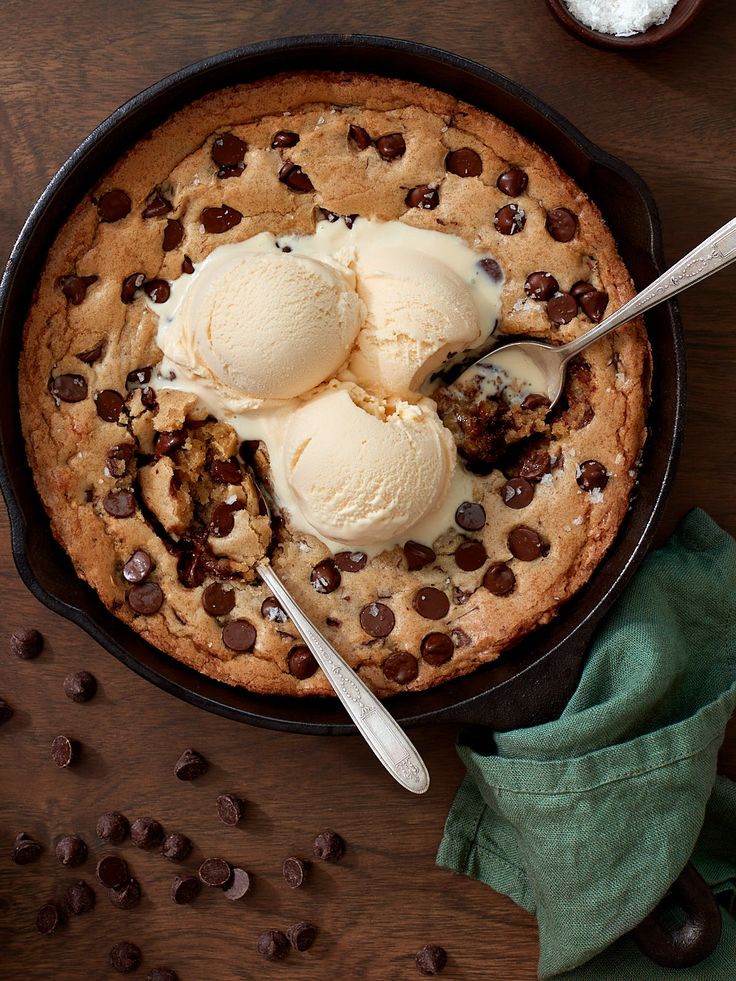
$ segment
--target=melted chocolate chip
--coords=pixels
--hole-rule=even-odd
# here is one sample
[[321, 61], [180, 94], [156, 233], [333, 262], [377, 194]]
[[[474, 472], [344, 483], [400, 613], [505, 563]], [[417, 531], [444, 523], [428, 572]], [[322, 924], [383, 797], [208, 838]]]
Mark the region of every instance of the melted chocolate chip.
[[512, 569], [505, 563], [498, 562], [491, 565], [484, 575], [482, 583], [487, 590], [494, 595], [501, 597], [509, 594], [515, 589], [516, 579]]
[[271, 148], [275, 149], [282, 148], [290, 148], [294, 146], [299, 142], [300, 138], [298, 134], [292, 131], [286, 131], [282, 130], [275, 133], [271, 142]]
[[102, 341], [94, 347], [75, 355], [77, 359], [89, 365], [95, 363], [101, 356], [104, 346]]
[[299, 680], [304, 680], [312, 676], [318, 670], [318, 665], [313, 655], [306, 646], [298, 645], [291, 649], [288, 655], [288, 666], [290, 674]]
[[146, 582], [137, 584], [131, 587], [127, 594], [127, 601], [131, 608], [137, 613], [143, 615], [153, 615], [159, 610], [163, 603], [164, 597], [160, 586], [154, 582]]
[[243, 163], [248, 144], [232, 133], [225, 133], [215, 138], [211, 150], [212, 160], [222, 168], [230, 168], [235, 167]]
[[422, 616], [428, 619], [441, 619], [446, 616], [449, 611], [449, 600], [445, 593], [434, 587], [430, 586], [426, 586], [417, 591], [414, 597], [413, 602], [414, 609]]
[[546, 228], [551, 237], [559, 242], [568, 242], [575, 236], [577, 229], [577, 217], [570, 211], [563, 207], [551, 210], [548, 214], [546, 220]]
[[139, 583], [147, 579], [153, 569], [154, 564], [150, 556], [145, 550], [139, 549], [134, 552], [123, 567], [122, 574], [124, 579], [131, 584]]
[[132, 303], [138, 291], [142, 288], [145, 281], [145, 275], [141, 272], [137, 272], [129, 275], [122, 282], [120, 298], [124, 304]]
[[471, 642], [470, 636], [461, 628], [454, 628], [451, 632], [452, 639], [456, 647], [468, 646]]
[[303, 172], [301, 167], [287, 160], [279, 170], [278, 177], [279, 181], [284, 184], [292, 191], [298, 193], [308, 193], [314, 190], [313, 184], [307, 174]]
[[326, 559], [315, 565], [310, 574], [310, 580], [315, 590], [320, 593], [327, 594], [333, 592], [340, 586], [341, 580], [341, 575], [339, 570], [335, 563], [332, 559]]
[[87, 397], [88, 391], [87, 381], [83, 376], [75, 374], [62, 374], [53, 378], [50, 386], [52, 394], [61, 401], [69, 403], [75, 403], [83, 400]]
[[499, 190], [503, 193], [509, 196], [516, 197], [522, 194], [526, 188], [528, 183], [528, 177], [524, 170], [517, 167], [513, 167], [499, 175], [496, 183]]
[[101, 221], [111, 223], [116, 222], [127, 216], [130, 212], [132, 206], [130, 197], [126, 192], [120, 189], [113, 189], [102, 194], [97, 202], [97, 208]]
[[468, 177], [477, 177], [482, 173], [483, 167], [480, 155], [473, 149], [466, 147], [448, 153], [445, 160], [445, 167], [448, 172], [463, 178]]
[[143, 285], [143, 290], [154, 303], [164, 303], [170, 298], [170, 285], [166, 279], [157, 278], [147, 281]]
[[508, 236], [514, 235], [523, 230], [526, 222], [526, 212], [518, 205], [514, 204], [510, 204], [503, 207], [496, 212], [494, 220], [494, 224], [499, 233]]
[[404, 544], [403, 550], [407, 565], [409, 571], [418, 571], [436, 560], [436, 554], [433, 549], [417, 542], [409, 540]]
[[367, 565], [367, 557], [366, 553], [359, 551], [346, 551], [335, 554], [334, 559], [336, 565], [341, 572], [356, 573], [362, 570]]
[[525, 291], [527, 295], [536, 300], [541, 301], [550, 300], [559, 289], [559, 284], [555, 278], [550, 272], [538, 271], [530, 273], [525, 282]]
[[395, 617], [391, 609], [383, 603], [373, 602], [363, 607], [360, 613], [359, 618], [362, 629], [372, 637], [381, 638], [388, 636], [395, 626]]
[[236, 501], [231, 504], [223, 503], [218, 504], [213, 510], [211, 516], [208, 528], [209, 534], [214, 537], [225, 537], [233, 531], [235, 523], [235, 513], [240, 510], [244, 510], [245, 506], [241, 501]]
[[503, 272], [500, 265], [495, 259], [486, 257], [479, 260], [477, 264], [484, 273], [495, 283], [500, 283], [503, 279]]
[[152, 373], [152, 366], [146, 366], [134, 369], [129, 372], [126, 378], [126, 389], [130, 391], [141, 387], [145, 387], [150, 381]]
[[160, 191], [155, 190], [150, 197], [147, 204], [142, 212], [142, 216], [144, 219], [161, 217], [169, 213], [173, 210], [173, 206], [171, 202], [162, 195]]
[[129, 465], [134, 455], [135, 447], [132, 443], [116, 444], [108, 450], [107, 459], [107, 468], [111, 476], [119, 478], [123, 476], [127, 473]]
[[136, 501], [133, 492], [126, 489], [110, 490], [103, 499], [103, 506], [106, 512], [112, 517], [121, 519], [131, 517], [136, 511]]
[[422, 639], [420, 647], [421, 656], [426, 662], [435, 667], [444, 664], [452, 658], [454, 651], [454, 645], [451, 638], [446, 634], [438, 632], [431, 632]]
[[353, 143], [361, 151], [366, 149], [370, 146], [372, 142], [371, 138], [365, 129], [354, 124], [350, 124], [348, 131], [348, 141]]
[[578, 469], [578, 473], [576, 480], [580, 488], [587, 492], [591, 492], [595, 490], [603, 490], [607, 485], [609, 478], [608, 473], [604, 465], [595, 460], [588, 460], [581, 464]]
[[278, 603], [275, 598], [270, 596], [265, 599], [261, 606], [261, 614], [264, 619], [274, 622], [283, 623], [289, 620], [288, 616]]
[[72, 274], [60, 277], [58, 281], [60, 288], [67, 299], [74, 305], [80, 305], [85, 299], [88, 288], [99, 279], [96, 275], [84, 276], [79, 276]]
[[169, 219], [166, 224], [163, 237], [162, 248], [165, 253], [173, 250], [182, 242], [184, 235], [184, 228], [180, 221], [173, 219]]
[[419, 668], [417, 659], [411, 654], [407, 652], [397, 652], [392, 654], [383, 662], [382, 667], [383, 672], [386, 677], [397, 684], [404, 685], [409, 683], [417, 677]]
[[216, 804], [216, 809], [219, 817], [223, 824], [230, 827], [234, 827], [238, 825], [244, 814], [244, 801], [240, 798], [231, 794], [222, 794], [217, 797]]
[[224, 586], [221, 583], [215, 582], [207, 586], [203, 592], [202, 597], [202, 606], [209, 615], [214, 617], [223, 616], [231, 612], [235, 605], [236, 599], [235, 590]]
[[521, 404], [521, 408], [525, 410], [537, 410], [537, 409], [550, 406], [550, 401], [548, 397], [539, 393], [531, 393], [525, 397]]
[[519, 526], [511, 531], [508, 537], [507, 543], [512, 555], [521, 561], [532, 561], [545, 556], [549, 553], [550, 547], [537, 531], [525, 526]]
[[519, 467], [519, 476], [532, 481], [540, 480], [545, 474], [550, 472], [551, 466], [551, 459], [549, 453], [543, 450], [533, 449], [528, 449], [523, 455], [520, 460]]
[[433, 210], [439, 205], [439, 194], [437, 189], [425, 184], [419, 185], [409, 190], [405, 198], [405, 203], [408, 207], [412, 207], [427, 210]]
[[194, 901], [201, 891], [201, 881], [195, 876], [187, 876], [183, 877], [178, 875], [173, 878], [171, 889], [171, 896], [174, 902], [179, 905], [188, 904]]
[[393, 160], [402, 157], [406, 150], [405, 139], [401, 133], [391, 133], [380, 136], [376, 139], [375, 144], [376, 149], [380, 156], [385, 160]]
[[577, 301], [568, 293], [559, 293], [551, 298], [547, 304], [547, 316], [552, 323], [559, 325], [563, 325], [569, 323], [577, 314]]
[[467, 541], [461, 543], [457, 548], [454, 555], [455, 561], [458, 567], [464, 571], [473, 571], [478, 569], [487, 561], [487, 553], [483, 543], [476, 541]]
[[501, 495], [505, 505], [513, 509], [521, 509], [527, 507], [532, 501], [534, 497], [534, 487], [528, 480], [523, 477], [516, 477], [509, 480], [501, 489]]
[[254, 646], [256, 638], [256, 632], [255, 628], [248, 620], [242, 619], [238, 619], [229, 622], [223, 629], [222, 634], [222, 639], [225, 646], [234, 651], [239, 653], [250, 652]]
[[154, 453], [157, 460], [166, 455], [170, 455], [175, 451], [180, 449], [185, 445], [187, 438], [187, 432], [183, 429], [172, 431], [164, 431], [160, 433], [157, 438]]
[[595, 288], [591, 283], [584, 281], [578, 281], [571, 287], [570, 292], [578, 301], [585, 294], [591, 292], [596, 292]]
[[182, 261], [181, 268], [183, 274], [194, 274], [194, 265], [191, 259], [188, 255], [185, 255]]
[[474, 502], [464, 502], [456, 509], [455, 521], [462, 529], [469, 531], [478, 531], [484, 527], [486, 520], [486, 516], [485, 511], [481, 504]]
[[94, 401], [97, 414], [102, 420], [113, 423], [118, 423], [124, 404], [124, 399], [117, 391], [111, 390], [104, 390], [96, 394]]
[[242, 476], [239, 464], [235, 458], [231, 458], [227, 460], [213, 460], [209, 468], [210, 475], [216, 483], [227, 484], [241, 484]]
[[605, 291], [591, 290], [579, 296], [578, 302], [586, 315], [593, 323], [597, 323], [601, 321], [607, 306], [609, 297]]
[[219, 207], [210, 207], [203, 209], [200, 215], [200, 221], [206, 232], [212, 234], [223, 234], [239, 224], [242, 219], [242, 214], [235, 209], [224, 204]]

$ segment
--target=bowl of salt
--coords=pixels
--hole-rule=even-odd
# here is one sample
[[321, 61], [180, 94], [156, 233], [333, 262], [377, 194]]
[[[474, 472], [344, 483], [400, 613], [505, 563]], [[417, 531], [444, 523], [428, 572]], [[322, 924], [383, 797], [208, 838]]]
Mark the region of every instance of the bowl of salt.
[[565, 28], [583, 41], [601, 47], [618, 50], [650, 47], [664, 42], [678, 35], [688, 27], [703, 8], [705, 0], [546, 0], [549, 8]]

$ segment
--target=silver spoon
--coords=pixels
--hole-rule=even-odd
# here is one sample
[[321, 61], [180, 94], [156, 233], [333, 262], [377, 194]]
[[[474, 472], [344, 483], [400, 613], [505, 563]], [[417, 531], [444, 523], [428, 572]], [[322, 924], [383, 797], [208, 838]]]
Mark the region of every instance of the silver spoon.
[[485, 387], [496, 393], [508, 385], [510, 381], [528, 379], [535, 394], [545, 395], [553, 406], [559, 398], [564, 385], [566, 366], [570, 359], [620, 326], [711, 275], [736, 260], [736, 217], [708, 238], [600, 324], [579, 337], [561, 346], [555, 346], [537, 340], [512, 342], [495, 348], [468, 368], [449, 388], [455, 387], [480, 377], [482, 392]]

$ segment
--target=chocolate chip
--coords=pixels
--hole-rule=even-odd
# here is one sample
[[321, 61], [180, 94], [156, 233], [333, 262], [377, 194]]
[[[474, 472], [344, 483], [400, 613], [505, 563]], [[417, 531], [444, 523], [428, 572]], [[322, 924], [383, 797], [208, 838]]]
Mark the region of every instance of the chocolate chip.
[[334, 557], [334, 560], [337, 567], [341, 572], [355, 573], [361, 571], [367, 563], [367, 554], [361, 551], [345, 551], [337, 553]]
[[424, 183], [409, 190], [405, 198], [405, 203], [407, 206], [426, 210], [433, 210], [439, 205], [439, 194], [437, 189], [430, 186]]
[[229, 132], [216, 137], [212, 146], [211, 153], [213, 161], [221, 167], [234, 167], [243, 163], [248, 144], [234, 134]]
[[264, 619], [274, 622], [281, 623], [288, 621], [288, 616], [278, 603], [274, 597], [267, 597], [263, 602], [261, 606], [261, 614]]
[[171, 897], [175, 903], [180, 905], [192, 903], [199, 894], [201, 890], [201, 881], [195, 876], [180, 876], [178, 875], [173, 878], [171, 889]]
[[509, 566], [504, 563], [498, 562], [489, 567], [483, 578], [483, 586], [491, 593], [496, 596], [504, 596], [509, 594], [515, 589], [516, 581], [515, 575]]
[[452, 598], [454, 603], [458, 605], [464, 605], [473, 594], [473, 591], [463, 590], [456, 586], [452, 586]]
[[102, 194], [97, 202], [97, 208], [101, 221], [111, 223], [116, 222], [127, 216], [131, 210], [131, 200], [128, 194], [124, 191], [120, 189], [113, 189]]
[[194, 265], [191, 259], [188, 255], [185, 255], [182, 261], [181, 268], [183, 274], [187, 274], [189, 275], [194, 273]]
[[387, 657], [382, 666], [383, 673], [389, 680], [402, 685], [407, 684], [415, 679], [418, 674], [418, 663], [416, 658], [408, 652], [396, 652]]
[[332, 559], [326, 559], [315, 565], [310, 574], [310, 580], [315, 590], [320, 593], [324, 594], [328, 594], [336, 590], [341, 585], [341, 575], [339, 570], [335, 563]]
[[178, 974], [173, 970], [168, 968], [158, 967], [149, 972], [146, 981], [179, 981]]
[[483, 167], [480, 155], [473, 149], [466, 147], [448, 153], [445, 160], [445, 167], [448, 172], [463, 178], [468, 177], [477, 177], [482, 173]]
[[577, 217], [570, 211], [563, 207], [559, 207], [548, 212], [546, 220], [546, 228], [551, 237], [557, 241], [562, 242], [568, 242], [575, 236], [577, 229]]
[[447, 954], [444, 948], [433, 944], [429, 944], [420, 949], [417, 953], [415, 959], [416, 965], [419, 972], [425, 975], [437, 975], [443, 970], [447, 962]]
[[550, 406], [550, 401], [548, 397], [539, 393], [531, 393], [525, 397], [521, 404], [521, 408], [525, 410], [535, 410]]
[[58, 861], [63, 865], [70, 867], [77, 867], [84, 863], [87, 857], [88, 853], [87, 845], [81, 837], [77, 835], [65, 835], [58, 842], [56, 846], [55, 853]]
[[534, 487], [528, 480], [523, 477], [517, 477], [509, 480], [501, 489], [501, 496], [505, 505], [513, 509], [521, 509], [527, 507], [532, 501], [534, 497]]
[[532, 561], [545, 556], [549, 553], [550, 547], [537, 531], [525, 526], [519, 526], [511, 531], [507, 541], [509, 549], [514, 557], [522, 561]]
[[162, 248], [165, 253], [174, 250], [180, 244], [183, 239], [184, 233], [184, 228], [180, 221], [173, 219], [169, 219], [166, 224], [163, 237]]
[[559, 293], [547, 303], [546, 311], [549, 319], [554, 324], [561, 325], [569, 323], [577, 314], [577, 301], [568, 293]]
[[204, 589], [202, 596], [202, 606], [209, 615], [214, 617], [223, 616], [230, 612], [234, 608], [236, 600], [235, 590], [227, 587], [217, 582], [213, 582]]
[[140, 902], [142, 893], [140, 884], [136, 879], [132, 878], [120, 886], [112, 888], [108, 890], [108, 897], [113, 906], [117, 908], [127, 910], [132, 909], [138, 906]]
[[92, 910], [95, 906], [96, 896], [92, 888], [83, 880], [80, 880], [68, 886], [64, 893], [63, 902], [66, 912], [71, 915], [81, 915]]
[[500, 174], [496, 182], [498, 189], [508, 196], [516, 197], [522, 194], [526, 188], [528, 183], [528, 177], [525, 171], [517, 167], [513, 167]]
[[199, 867], [198, 874], [200, 881], [207, 886], [220, 888], [226, 885], [230, 878], [232, 871], [230, 864], [222, 858], [208, 858], [203, 861]]
[[217, 813], [222, 823], [230, 827], [236, 827], [244, 815], [244, 803], [242, 799], [232, 794], [222, 794], [217, 797], [216, 804]]
[[455, 561], [459, 568], [464, 571], [473, 571], [478, 569], [484, 564], [487, 559], [487, 553], [485, 548], [481, 542], [475, 541], [467, 541], [461, 543], [457, 548], [454, 554]]
[[129, 823], [126, 817], [120, 813], [115, 811], [102, 814], [98, 819], [96, 826], [96, 830], [97, 836], [102, 840], [114, 844], [120, 844], [128, 836], [130, 828]]
[[609, 475], [604, 465], [595, 460], [589, 460], [584, 462], [579, 466], [576, 480], [580, 488], [587, 492], [591, 492], [595, 490], [603, 490], [607, 485], [609, 479]]
[[312, 947], [316, 939], [317, 933], [317, 927], [313, 924], [307, 921], [301, 921], [287, 928], [287, 937], [292, 948], [300, 952], [304, 952]]
[[115, 518], [126, 518], [132, 516], [136, 510], [136, 501], [132, 491], [126, 489], [110, 490], [103, 499], [103, 507], [109, 515]]
[[215, 537], [225, 537], [233, 531], [235, 522], [234, 514], [239, 510], [243, 510], [245, 506], [242, 502], [237, 501], [232, 504], [220, 503], [213, 509], [208, 528], [209, 534]]
[[267, 930], [260, 934], [257, 943], [257, 951], [264, 959], [272, 961], [284, 959], [288, 953], [290, 948], [289, 942], [284, 933], [278, 930]]
[[499, 263], [493, 258], [486, 257], [479, 260], [477, 264], [484, 273], [495, 283], [500, 283], [503, 279], [503, 272]]
[[519, 470], [519, 476], [528, 480], [535, 481], [541, 479], [545, 474], [550, 472], [551, 466], [551, 459], [549, 453], [543, 450], [535, 449], [528, 449], [520, 459]]
[[289, 148], [294, 146], [299, 142], [300, 138], [298, 134], [292, 131], [284, 131], [282, 130], [275, 133], [271, 142], [271, 148], [275, 149], [282, 148]]
[[88, 387], [86, 379], [82, 376], [77, 374], [62, 374], [53, 378], [51, 382], [51, 393], [61, 401], [69, 403], [75, 403], [83, 400], [87, 397], [88, 391]]
[[54, 738], [51, 745], [51, 760], [60, 768], [65, 768], [70, 766], [77, 758], [79, 754], [79, 744], [75, 741], [63, 735], [59, 735]]
[[120, 973], [131, 973], [139, 968], [142, 958], [142, 953], [139, 947], [132, 943], [121, 941], [112, 946], [109, 957], [109, 962], [112, 968]]
[[290, 650], [287, 661], [289, 670], [292, 676], [300, 680], [305, 680], [310, 677], [316, 672], [318, 665], [316, 660], [311, 652], [308, 648], [302, 645], [297, 645]]
[[96, 875], [101, 884], [108, 889], [117, 888], [122, 885], [130, 879], [130, 874], [126, 861], [118, 855], [107, 855], [98, 861], [96, 869]]
[[162, 825], [156, 820], [149, 817], [142, 817], [135, 820], [131, 826], [130, 833], [131, 842], [137, 847], [146, 850], [151, 850], [160, 846], [164, 837], [164, 831]]
[[249, 652], [253, 649], [256, 638], [256, 631], [254, 627], [248, 620], [242, 619], [238, 619], [229, 622], [223, 629], [222, 634], [223, 643], [230, 649], [239, 653]]
[[359, 618], [362, 629], [372, 637], [381, 638], [388, 636], [395, 626], [395, 617], [391, 609], [383, 603], [373, 602], [363, 607], [360, 613]]
[[536, 300], [541, 301], [549, 300], [559, 289], [559, 284], [555, 278], [550, 272], [538, 271], [530, 273], [525, 282], [524, 288], [527, 295]]
[[571, 288], [569, 292], [579, 301], [582, 296], [590, 292], [596, 292], [595, 288], [591, 283], [584, 281], [577, 281]]
[[18, 865], [27, 865], [39, 859], [43, 851], [42, 845], [30, 836], [23, 832], [16, 835], [11, 855], [13, 862]]
[[375, 141], [375, 147], [380, 156], [385, 160], [393, 160], [402, 157], [406, 150], [405, 140], [402, 134], [397, 132], [379, 136]]
[[224, 204], [219, 207], [210, 207], [203, 209], [200, 215], [200, 221], [204, 228], [205, 232], [213, 234], [223, 234], [239, 224], [242, 219], [242, 214], [235, 209]]
[[416, 571], [425, 567], [436, 560], [436, 554], [433, 549], [417, 542], [409, 540], [404, 544], [403, 550], [407, 565], [409, 571]]
[[97, 683], [95, 678], [89, 671], [80, 671], [68, 674], [64, 680], [63, 685], [63, 689], [66, 696], [76, 703], [83, 703], [88, 701], [95, 696], [97, 688]]
[[526, 222], [526, 212], [518, 205], [514, 204], [510, 204], [503, 207], [496, 212], [494, 220], [494, 224], [499, 233], [509, 236], [514, 235], [523, 230]]
[[351, 141], [360, 151], [364, 150], [370, 146], [372, 142], [371, 138], [365, 129], [354, 124], [350, 124], [348, 131], [348, 141]]
[[307, 864], [300, 859], [292, 856], [285, 859], [282, 866], [282, 874], [285, 881], [288, 886], [293, 889], [301, 887], [304, 882], [307, 872]]
[[180, 780], [185, 781], [190, 781], [199, 778], [208, 772], [208, 762], [203, 756], [193, 749], [187, 749], [181, 754], [174, 767], [175, 776]]
[[188, 857], [192, 849], [192, 842], [186, 835], [178, 833], [167, 834], [162, 843], [160, 850], [163, 857], [171, 861], [182, 862]]
[[279, 170], [278, 177], [279, 181], [284, 184], [291, 190], [297, 193], [308, 193], [314, 190], [313, 184], [307, 174], [303, 172], [301, 167], [287, 160]]
[[131, 370], [126, 377], [126, 389], [130, 391], [147, 386], [150, 381], [152, 374], [152, 366], [144, 366]]
[[591, 290], [579, 296], [578, 301], [585, 314], [593, 323], [597, 323], [601, 321], [607, 306], [609, 297], [605, 291]]
[[153, 615], [160, 609], [163, 603], [164, 596], [160, 586], [154, 582], [143, 582], [132, 586], [128, 592], [126, 599], [131, 608], [137, 613], [143, 615]]
[[223, 888], [223, 892], [226, 898], [232, 901], [236, 901], [242, 899], [248, 892], [251, 884], [248, 872], [241, 868], [237, 867], [232, 869], [231, 882]]
[[101, 342], [94, 347], [75, 355], [77, 359], [89, 365], [95, 363], [101, 356], [104, 346], [102, 342]]
[[43, 648], [44, 642], [42, 634], [36, 628], [26, 628], [15, 631], [11, 636], [9, 643], [10, 653], [17, 658], [25, 660], [33, 659], [39, 655]]
[[143, 285], [143, 290], [154, 303], [164, 303], [169, 299], [170, 293], [170, 284], [164, 279], [157, 278], [147, 281]]
[[117, 423], [124, 406], [124, 399], [116, 390], [102, 390], [96, 394], [94, 399], [97, 415], [104, 421], [113, 423]]
[[74, 305], [80, 305], [85, 299], [88, 288], [98, 280], [97, 275], [83, 276], [79, 276], [72, 274], [59, 277], [58, 283], [65, 297]]
[[0, 725], [1, 725], [9, 721], [13, 715], [13, 710], [9, 703], [4, 699], [0, 697]]
[[138, 549], [130, 557], [123, 567], [122, 574], [124, 579], [131, 584], [140, 583], [147, 579], [154, 567], [154, 564], [149, 554], [144, 550]]
[[242, 479], [242, 475], [239, 464], [234, 458], [224, 460], [217, 459], [212, 461], [209, 467], [209, 471], [212, 478], [216, 483], [227, 484], [240, 484]]
[[313, 851], [315, 856], [322, 861], [338, 861], [343, 857], [345, 849], [345, 844], [344, 840], [337, 832], [328, 829], [318, 834], [315, 838], [313, 844]]
[[50, 902], [41, 907], [36, 918], [36, 927], [39, 933], [43, 935], [52, 935], [58, 927], [64, 924], [65, 920], [63, 912], [59, 906], [55, 902]]
[[485, 511], [482, 505], [476, 502], [463, 502], [457, 509], [455, 515], [455, 522], [463, 529], [469, 531], [478, 531], [484, 527], [486, 520], [486, 516]]
[[173, 206], [171, 202], [162, 195], [160, 191], [154, 190], [146, 206], [142, 212], [142, 216], [144, 219], [161, 217], [173, 210]]
[[452, 658], [454, 651], [454, 645], [451, 638], [446, 634], [439, 632], [431, 632], [422, 639], [420, 646], [421, 657], [428, 663], [433, 666], [439, 666], [447, 662]]
[[159, 434], [156, 441], [155, 450], [155, 456], [157, 460], [163, 456], [170, 455], [176, 450], [181, 449], [186, 444], [187, 438], [187, 432], [183, 429], [172, 431], [164, 431]]

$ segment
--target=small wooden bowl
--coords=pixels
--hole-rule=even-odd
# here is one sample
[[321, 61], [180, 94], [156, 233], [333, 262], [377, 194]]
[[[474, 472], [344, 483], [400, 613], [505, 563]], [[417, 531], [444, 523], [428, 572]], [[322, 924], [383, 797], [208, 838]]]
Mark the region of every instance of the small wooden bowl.
[[704, 6], [706, 0], [679, 0], [668, 19], [663, 24], [653, 26], [644, 32], [623, 37], [601, 33], [588, 27], [572, 15], [564, 0], [547, 0], [548, 7], [564, 27], [571, 33], [585, 42], [599, 47], [616, 50], [636, 49], [658, 45], [681, 33], [693, 22]]

